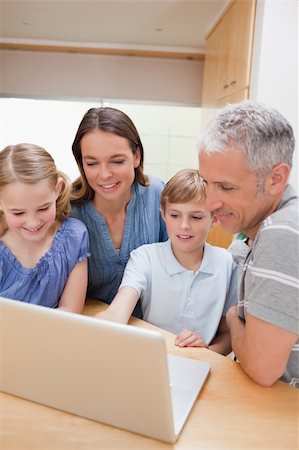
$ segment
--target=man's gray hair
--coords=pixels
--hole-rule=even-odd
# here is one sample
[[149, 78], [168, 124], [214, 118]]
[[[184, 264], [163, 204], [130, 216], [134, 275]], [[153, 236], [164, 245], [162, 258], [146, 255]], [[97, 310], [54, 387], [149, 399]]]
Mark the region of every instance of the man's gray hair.
[[233, 145], [244, 152], [249, 169], [255, 173], [260, 180], [276, 165], [280, 163], [285, 163], [292, 167], [292, 161], [295, 143], [292, 127], [289, 123], [279, 112], [272, 108], [252, 101], [247, 100], [236, 104], [231, 104], [220, 110], [216, 117], [210, 122], [198, 142], [199, 153], [204, 152], [209, 154], [216, 152], [225, 152]]

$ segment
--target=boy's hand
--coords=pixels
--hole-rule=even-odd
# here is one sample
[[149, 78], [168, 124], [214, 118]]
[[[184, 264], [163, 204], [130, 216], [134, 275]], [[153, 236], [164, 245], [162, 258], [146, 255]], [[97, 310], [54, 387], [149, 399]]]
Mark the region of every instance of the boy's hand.
[[183, 329], [180, 333], [180, 334], [176, 336], [175, 341], [175, 345], [179, 346], [180, 347], [203, 347], [208, 348], [208, 346], [204, 340], [198, 335], [196, 333], [186, 329]]

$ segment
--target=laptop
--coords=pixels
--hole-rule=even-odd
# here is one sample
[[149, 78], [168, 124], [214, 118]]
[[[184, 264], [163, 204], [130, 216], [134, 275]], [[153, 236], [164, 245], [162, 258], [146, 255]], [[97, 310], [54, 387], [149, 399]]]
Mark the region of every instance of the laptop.
[[175, 442], [181, 431], [210, 370], [210, 363], [167, 354], [165, 339], [159, 332], [127, 325], [101, 320], [73, 313], [57, 310], [0, 297], [0, 390], [39, 403], [87, 418], [166, 442]]

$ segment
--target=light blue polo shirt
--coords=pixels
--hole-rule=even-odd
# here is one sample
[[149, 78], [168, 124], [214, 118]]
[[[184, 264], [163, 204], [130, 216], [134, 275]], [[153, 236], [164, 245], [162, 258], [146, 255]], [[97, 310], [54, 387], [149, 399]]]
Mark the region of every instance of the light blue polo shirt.
[[132, 251], [124, 273], [123, 279], [120, 287], [128, 286], [136, 290], [141, 299], [142, 310], [144, 320], [176, 334], [180, 333], [184, 327], [197, 333], [209, 344], [215, 336], [221, 319], [226, 313], [230, 306], [237, 303], [237, 277], [236, 266], [233, 261], [231, 254], [225, 249], [205, 244], [203, 260], [199, 269], [195, 272], [185, 269], [177, 260], [172, 252], [170, 240], [164, 242], [144, 245]]

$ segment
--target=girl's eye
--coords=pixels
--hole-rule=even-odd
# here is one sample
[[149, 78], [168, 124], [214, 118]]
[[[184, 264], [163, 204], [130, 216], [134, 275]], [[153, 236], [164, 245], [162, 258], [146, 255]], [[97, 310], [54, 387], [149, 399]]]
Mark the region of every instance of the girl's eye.
[[42, 208], [41, 208], [37, 211], [45, 211], [49, 209], [49, 206], [46, 207]]
[[24, 213], [22, 212], [16, 212], [14, 213], [13, 214], [13, 215], [18, 216], [22, 215]]

